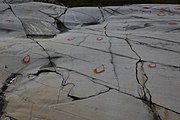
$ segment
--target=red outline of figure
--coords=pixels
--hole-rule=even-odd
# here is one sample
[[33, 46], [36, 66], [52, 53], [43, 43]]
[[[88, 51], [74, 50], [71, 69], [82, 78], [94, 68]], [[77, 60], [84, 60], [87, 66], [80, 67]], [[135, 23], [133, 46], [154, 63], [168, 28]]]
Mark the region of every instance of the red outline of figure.
[[156, 15], [161, 16], [166, 16], [166, 14], [165, 13], [161, 13], [161, 12]]
[[11, 22], [15, 22], [12, 20], [5, 20], [5, 21], [10, 23]]
[[180, 6], [177, 6], [173, 9], [177, 10], [180, 10]]
[[[167, 16], [165, 15], [173, 16], [176, 14], [172, 13], [171, 12], [171, 11], [169, 7], [166, 7], [158, 9], [160, 10], [158, 14], [156, 15], [161, 16]], [[170, 13], [165, 13], [168, 11]]]
[[76, 38], [67, 38], [68, 41], [71, 41], [75, 39]]
[[169, 24], [167, 25], [176, 25], [179, 24], [173, 21], [171, 21], [167, 23]]
[[155, 63], [152, 63], [147, 66], [150, 68], [156, 68], [157, 67]]
[[30, 55], [28, 55], [24, 57], [21, 62], [23, 63], [21, 64], [28, 64], [30, 61]]
[[[102, 65], [98, 67], [93, 70], [95, 74], [99, 74], [105, 72], [105, 67], [102, 63]], [[100, 70], [102, 66], [102, 70], [98, 71], [99, 68]]]

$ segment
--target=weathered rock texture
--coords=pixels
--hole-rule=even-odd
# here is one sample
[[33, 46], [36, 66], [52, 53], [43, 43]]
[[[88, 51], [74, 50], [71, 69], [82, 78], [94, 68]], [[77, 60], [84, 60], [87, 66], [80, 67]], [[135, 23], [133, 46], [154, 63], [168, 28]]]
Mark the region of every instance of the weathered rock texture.
[[52, 4], [31, 2], [23, 3], [16, 1], [6, 1], [0, 2], [0, 100], [0, 118], [3, 120], [111, 120], [180, 120], [180, 79], [180, 5], [149, 5], [143, 4], [125, 6], [103, 7], [81, 7], [69, 8]]

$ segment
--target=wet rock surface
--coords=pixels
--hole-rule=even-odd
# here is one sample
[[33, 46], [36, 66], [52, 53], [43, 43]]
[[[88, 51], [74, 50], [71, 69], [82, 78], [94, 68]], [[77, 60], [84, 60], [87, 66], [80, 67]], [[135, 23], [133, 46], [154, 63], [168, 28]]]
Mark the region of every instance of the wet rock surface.
[[80, 7], [70, 8], [63, 6], [37, 2], [15, 0], [9, 1], [0, 1], [0, 89], [0, 120], [86, 120], [110, 120], [108, 119], [119, 120], [123, 119], [132, 120], [180, 120], [180, 80], [180, 38], [180, 5], [158, 5], [142, 4], [122, 6], [92, 7]]

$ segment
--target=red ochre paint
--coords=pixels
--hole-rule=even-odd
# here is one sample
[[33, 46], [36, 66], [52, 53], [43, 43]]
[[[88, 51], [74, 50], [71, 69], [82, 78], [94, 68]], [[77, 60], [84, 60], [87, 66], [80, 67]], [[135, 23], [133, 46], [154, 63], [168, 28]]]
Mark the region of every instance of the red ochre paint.
[[180, 6], [177, 6], [173, 9], [177, 10], [180, 10]]
[[[175, 14], [174, 13], [170, 13], [171, 12], [170, 8], [166, 7], [158, 9], [160, 10], [160, 13], [156, 14], [159, 16], [174, 16]], [[164, 12], [167, 11], [169, 12], [169, 13]]]
[[168, 21], [168, 25], [176, 25], [179, 24], [173, 21], [169, 22]]
[[95, 74], [99, 74], [105, 72], [105, 67], [102, 63], [102, 65], [98, 67], [93, 70]]
[[12, 20], [4, 20], [7, 22], [15, 22]]
[[156, 64], [152, 63], [147, 66], [150, 68], [156, 68], [157, 67]]
[[164, 13], [159, 13], [156, 15], [161, 16], [166, 16], [166, 14]]
[[21, 64], [28, 64], [30, 61], [30, 55], [28, 55], [24, 57], [21, 62], [23, 63]]

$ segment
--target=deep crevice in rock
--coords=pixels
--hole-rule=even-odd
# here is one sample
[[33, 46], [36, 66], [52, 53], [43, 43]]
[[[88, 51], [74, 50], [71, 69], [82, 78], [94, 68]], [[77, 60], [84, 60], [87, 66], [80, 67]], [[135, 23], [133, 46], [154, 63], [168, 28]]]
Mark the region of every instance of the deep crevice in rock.
[[0, 120], [3, 114], [4, 114], [4, 110], [5, 110], [8, 103], [8, 101], [6, 99], [5, 92], [11, 84], [15, 81], [17, 76], [22, 75], [18, 73], [13, 73], [4, 81], [3, 85], [0, 90]]
[[[148, 81], [148, 78], [145, 72], [144, 73], [143, 61], [141, 60], [141, 56], [134, 50], [131, 44], [128, 39], [128, 35], [126, 35], [126, 38], [120, 38], [121, 39], [125, 40], [129, 46], [133, 53], [135, 53], [135, 54], [139, 59], [136, 63], [136, 79], [139, 86], [140, 87], [138, 87], [140, 91], [138, 91], [140, 98], [138, 99], [141, 99], [143, 103], [149, 107], [149, 111], [152, 113], [153, 117], [154, 120], [161, 120], [161, 118], [156, 109], [156, 105], [155, 107], [152, 103], [152, 97], [149, 90], [146, 86], [146, 82]], [[108, 36], [107, 29], [108, 25], [109, 24], [105, 25], [104, 30], [105, 28], [105, 35], [110, 38], [116, 38], [120, 39], [119, 38], [115, 36]], [[140, 65], [140, 66], [137, 65], [141, 64]]]

